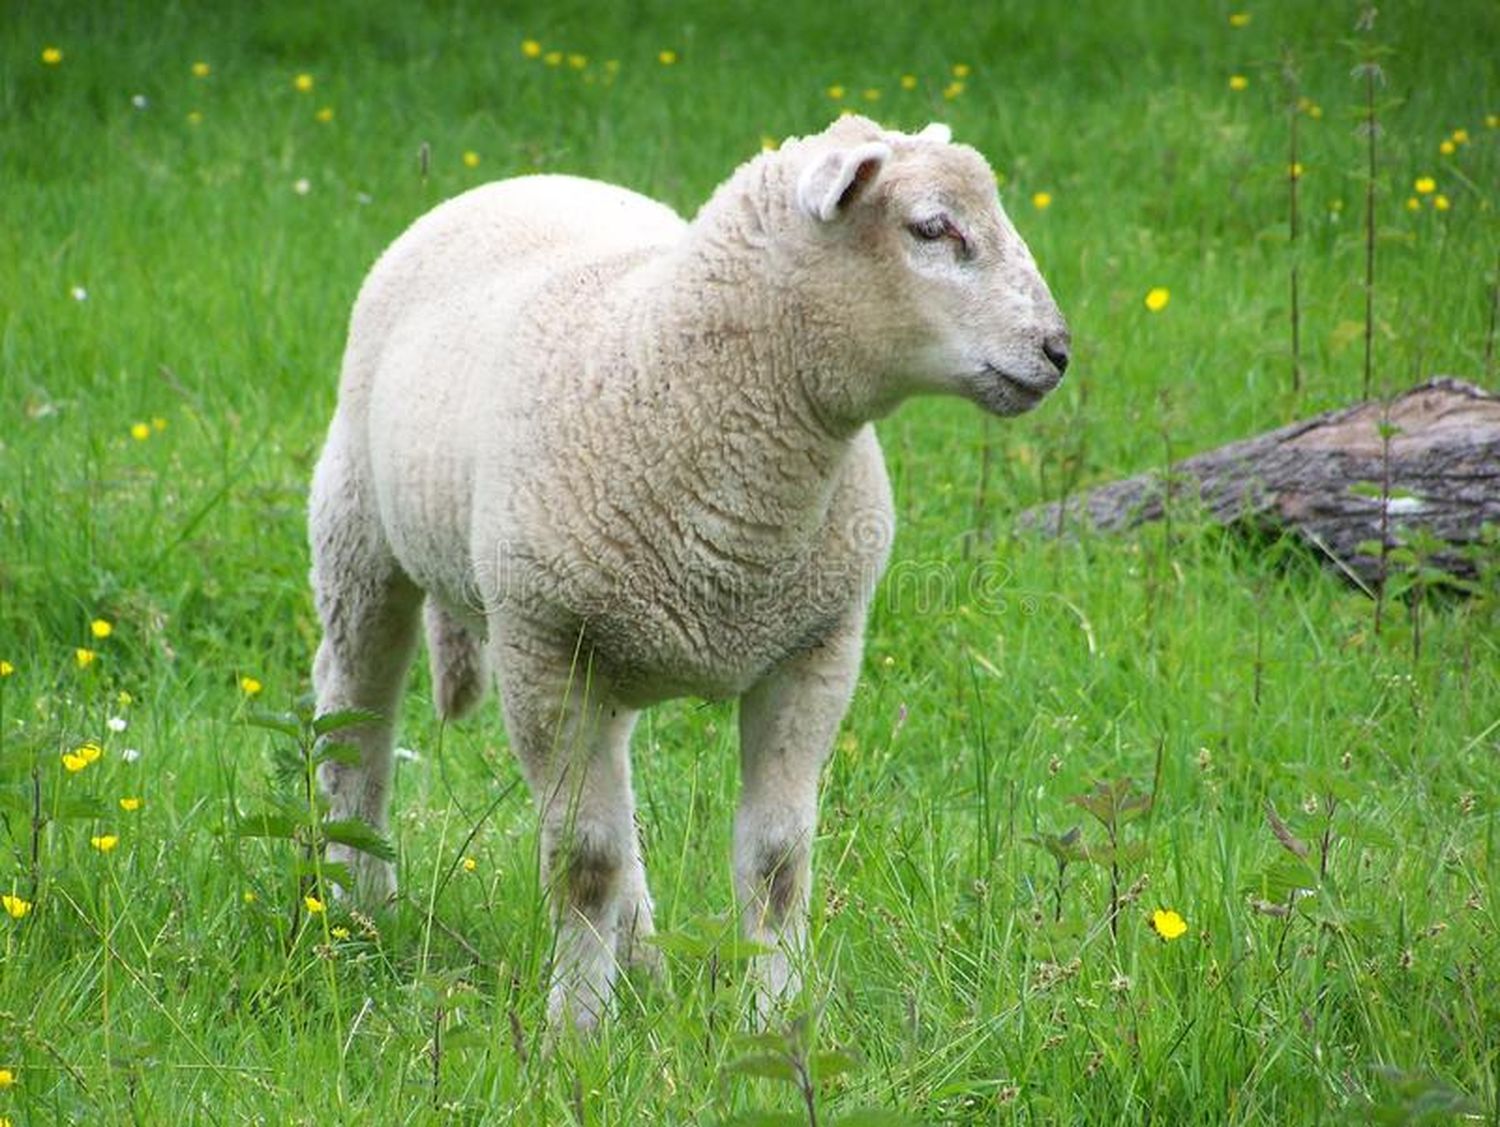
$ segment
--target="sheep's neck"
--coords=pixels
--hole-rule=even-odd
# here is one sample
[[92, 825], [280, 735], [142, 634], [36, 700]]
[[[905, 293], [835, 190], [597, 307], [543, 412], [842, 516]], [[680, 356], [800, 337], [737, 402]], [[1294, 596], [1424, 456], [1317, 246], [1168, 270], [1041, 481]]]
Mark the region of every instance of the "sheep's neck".
[[[700, 538], [717, 541], [727, 555], [772, 556], [816, 535], [823, 526], [851, 441], [860, 428], [828, 417], [813, 393], [820, 373], [799, 367], [795, 336], [801, 332], [776, 287], [744, 265], [725, 275], [722, 258], [695, 257], [690, 264], [677, 263], [668, 301], [640, 324], [645, 361], [639, 375], [646, 394], [632, 397], [633, 431], [647, 447], [645, 463], [659, 468], [648, 485], [681, 507], [682, 518]], [[706, 371], [699, 380], [691, 367], [651, 363], [654, 356], [699, 356]]]

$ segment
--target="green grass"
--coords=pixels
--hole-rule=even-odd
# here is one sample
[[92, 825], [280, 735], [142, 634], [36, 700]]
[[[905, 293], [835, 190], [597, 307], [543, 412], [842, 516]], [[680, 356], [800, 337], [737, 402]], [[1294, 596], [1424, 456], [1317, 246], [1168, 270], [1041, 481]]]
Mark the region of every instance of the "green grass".
[[[239, 679], [263, 683], [257, 703], [287, 709], [306, 689], [316, 629], [305, 580], [303, 492], [332, 406], [344, 324], [361, 276], [386, 243], [428, 206], [483, 180], [545, 168], [614, 179], [691, 211], [763, 138], [819, 130], [844, 102], [903, 128], [946, 119], [1004, 173], [1004, 196], [1073, 325], [1076, 359], [1067, 386], [1030, 418], [989, 424], [958, 402], [913, 402], [881, 426], [903, 526], [869, 633], [867, 669], [828, 771], [816, 864], [812, 1000], [822, 1005], [820, 1044], [857, 1046], [865, 1067], [826, 1086], [822, 1116], [883, 1107], [920, 1122], [1323, 1122], [1409, 1115], [1446, 1100], [1494, 1119], [1500, 1087], [1496, 796], [1500, 794], [1500, 624], [1496, 595], [1424, 604], [1421, 653], [1400, 604], [1376, 637], [1371, 604], [1303, 549], [1190, 526], [1056, 545], [1010, 537], [1010, 517], [1034, 502], [1358, 398], [1362, 378], [1363, 180], [1353, 6], [1256, 3], [1243, 29], [1219, 5], [900, 5], [866, 17], [837, 6], [697, 3], [629, 7], [355, 5], [29, 5], [6, 17], [0, 69], [0, 661], [1, 887], [32, 902], [24, 919], [1, 916], [0, 1116], [13, 1121], [716, 1123], [753, 1108], [800, 1109], [791, 1088], [727, 1072], [747, 1023], [737, 965], [708, 957], [730, 911], [729, 830], [736, 788], [732, 708], [684, 702], [660, 709], [637, 731], [636, 760], [643, 833], [669, 951], [671, 990], [634, 981], [597, 1042], [539, 1053], [549, 929], [537, 893], [534, 822], [491, 702], [476, 719], [440, 732], [421, 671], [405, 708], [395, 830], [406, 900], [374, 924], [299, 908], [292, 846], [228, 832], [281, 788]], [[1500, 11], [1479, 1], [1383, 9], [1375, 376], [1382, 392], [1443, 372], [1494, 386], [1491, 325], [1496, 279]], [[1054, 859], [1027, 839], [1079, 826], [1096, 849], [1104, 834], [1070, 798], [1122, 776], [1157, 794], [1150, 816], [1128, 824], [1123, 886], [1140, 886], [1110, 931], [1106, 871], [1072, 863], [1059, 900]], [[1286, 144], [1279, 60], [1290, 48], [1319, 115], [1301, 119], [1303, 392], [1290, 391]], [[1290, 917], [1264, 915], [1250, 901], [1284, 899], [1294, 860], [1267, 825], [1269, 800], [1327, 869]], [[984, 518], [998, 537], [972, 548], [984, 441], [995, 444]], [[526, 37], [587, 59], [583, 68], [522, 57]], [[1180, 911], [1189, 931], [1168, 944], [1148, 924], [1156, 907]], [[74, 775], [60, 757], [93, 738], [105, 755]], [[1404, 207], [1425, 174], [1451, 206]], [[944, 98], [955, 63], [972, 66], [960, 95]], [[1159, 314], [1142, 305], [1154, 285], [1172, 292]], [[1471, 139], [1444, 157], [1438, 143], [1462, 127]]]

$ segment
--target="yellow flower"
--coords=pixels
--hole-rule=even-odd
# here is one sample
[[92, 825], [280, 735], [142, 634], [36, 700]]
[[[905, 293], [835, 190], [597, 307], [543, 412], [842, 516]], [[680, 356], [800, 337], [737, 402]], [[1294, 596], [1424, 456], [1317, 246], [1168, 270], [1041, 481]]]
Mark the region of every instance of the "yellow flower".
[[157, 432], [162, 432], [167, 428], [168, 422], [166, 418], [157, 416], [152, 418], [151, 423], [152, 429]]
[[480, 162], [480, 157], [477, 152], [470, 150], [463, 153], [462, 160], [465, 166], [469, 168], [474, 168], [478, 166]]
[[261, 692], [263, 688], [262, 683], [254, 677], [246, 675], [241, 677], [239, 684], [241, 691], [247, 696], [253, 697]]
[[75, 749], [75, 754], [82, 758], [86, 763], [92, 763], [100, 759], [103, 753], [99, 744], [93, 741], [88, 741]]
[[1485, 121], [1486, 127], [1491, 129], [1500, 128], [1500, 114], [1492, 114], [1486, 114]]
[[93, 636], [97, 639], [104, 639], [110, 637], [113, 631], [113, 628], [111, 623], [101, 618], [96, 618], [90, 622], [90, 630]]
[[144, 441], [150, 437], [151, 431], [150, 426], [144, 422], [135, 422], [130, 428], [130, 433], [133, 439], [137, 441]]
[[205, 61], [195, 61], [191, 67], [191, 72], [194, 77], [201, 78], [208, 77], [211, 73], [211, 67], [209, 63]]
[[1186, 921], [1173, 909], [1157, 909], [1152, 913], [1151, 922], [1153, 929], [1165, 940], [1174, 940], [1182, 936], [1187, 930]]
[[951, 101], [956, 99], [964, 93], [965, 89], [965, 84], [956, 80], [951, 82], [943, 89], [942, 94], [945, 100]]
[[1241, 29], [1249, 25], [1252, 19], [1252, 15], [1247, 12], [1238, 12], [1230, 14], [1228, 22], [1232, 28]]
[[90, 845], [104, 855], [116, 848], [119, 842], [119, 835], [111, 834], [94, 835], [90, 839]]
[[477, 868], [477, 861], [472, 857], [465, 857], [462, 862], [462, 866], [465, 872], [473, 873]]
[[1460, 128], [1454, 130], [1451, 135], [1451, 139], [1455, 144], [1462, 145], [1470, 143], [1470, 135], [1467, 129]]
[[971, 73], [971, 67], [965, 63], [960, 63], [952, 66], [951, 70], [953, 77], [960, 79], [967, 78]]
[[129, 692], [125, 690], [120, 690], [117, 695], [117, 702], [122, 706], [127, 706], [133, 703], [133, 698]]
[[242, 900], [246, 905], [255, 903], [258, 899], [258, 895], [253, 891], [249, 890], [245, 890], [242, 894]]
[[323, 902], [316, 897], [309, 894], [304, 897], [304, 905], [309, 913], [315, 915], [322, 913], [326, 910]]
[[75, 661], [79, 669], [85, 669], [91, 666], [95, 662], [97, 655], [95, 651], [83, 647], [75, 648]]
[[32, 904], [23, 898], [12, 894], [4, 894], [0, 899], [0, 905], [3, 905], [5, 911], [11, 918], [19, 920], [25, 917], [32, 910]]
[[1449, 210], [1451, 205], [1448, 197], [1442, 194], [1436, 194], [1433, 199], [1433, 205], [1436, 210], [1441, 211]]
[[1233, 91], [1243, 91], [1247, 89], [1249, 84], [1248, 78], [1243, 75], [1236, 74], [1230, 76], [1228, 82], [1229, 88]]
[[14, 673], [14, 666], [8, 661], [0, 660], [0, 678], [9, 677]]
[[89, 761], [76, 753], [70, 752], [63, 752], [61, 758], [62, 762], [66, 770], [70, 773], [75, 773], [82, 770], [88, 766]]
[[345, 940], [349, 938], [350, 933], [347, 927], [340, 926], [336, 926], [331, 929], [330, 934], [332, 938], [339, 940]]
[[775, 151], [779, 146], [778, 141], [773, 137], [769, 135], [762, 135], [761, 140], [761, 147], [762, 151], [769, 152]]
[[1039, 210], [1044, 210], [1051, 206], [1052, 202], [1052, 195], [1046, 191], [1037, 191], [1032, 197], [1032, 202], [1035, 208]]
[[328, 106], [324, 106], [317, 111], [314, 118], [321, 123], [328, 123], [334, 120], [335, 113], [332, 107]]
[[119, 799], [119, 805], [122, 810], [126, 812], [134, 812], [140, 809], [143, 805], [143, 799], [139, 797], [123, 797]]
[[1433, 177], [1427, 176], [1423, 176], [1417, 178], [1414, 182], [1414, 189], [1420, 195], [1425, 195], [1432, 194], [1436, 189], [1436, 183]]
[[308, 73], [300, 73], [293, 78], [293, 86], [298, 92], [307, 93], [313, 90], [315, 83], [314, 77]]
[[826, 91], [827, 96], [833, 100], [842, 100], [846, 94], [845, 87], [839, 84], [829, 85]]
[[522, 41], [520, 49], [524, 57], [531, 59], [535, 59], [541, 56], [542, 52], [542, 45], [537, 41], [533, 39], [526, 39]]
[[675, 64], [678, 60], [678, 56], [674, 49], [664, 49], [659, 52], [657, 57], [660, 64], [664, 66], [670, 66]]
[[899, 82], [901, 89], [909, 91], [917, 88], [918, 80], [916, 76], [911, 74], [903, 74], [900, 78]]
[[1409, 211], [1419, 211], [1422, 203], [1418, 197], [1412, 196], [1407, 199], [1405, 205]]
[[1147, 309], [1152, 312], [1159, 312], [1167, 306], [1170, 300], [1170, 291], [1165, 287], [1152, 287], [1145, 296], [1144, 303]]
[[54, 46], [46, 46], [41, 53], [41, 60], [43, 64], [50, 66], [55, 66], [61, 63], [64, 57], [63, 52], [58, 48]]
[[567, 56], [567, 63], [573, 69], [581, 70], [586, 68], [588, 63], [587, 56], [580, 53], [572, 53]]
[[1443, 155], [1451, 155], [1456, 151], [1456, 147], [1453, 141], [1449, 139], [1444, 139], [1439, 146], [1439, 152]]
[[878, 101], [881, 97], [881, 91], [877, 88], [867, 88], [862, 91], [862, 96], [866, 101], [873, 102]]
[[1302, 177], [1304, 171], [1304, 167], [1301, 162], [1294, 162], [1288, 166], [1288, 174], [1291, 179], [1298, 180]]
[[553, 50], [545, 53], [543, 57], [543, 61], [546, 65], [554, 67], [562, 65], [563, 59], [563, 55], [561, 51]]
[[203, 119], [202, 111], [194, 110], [188, 113], [186, 119], [191, 126], [196, 126], [202, 123]]

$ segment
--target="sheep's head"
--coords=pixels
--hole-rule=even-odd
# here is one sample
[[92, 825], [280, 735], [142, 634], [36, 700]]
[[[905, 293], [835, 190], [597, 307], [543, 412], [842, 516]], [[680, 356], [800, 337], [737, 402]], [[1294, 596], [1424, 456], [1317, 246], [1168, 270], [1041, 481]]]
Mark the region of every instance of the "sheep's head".
[[1030, 252], [1002, 208], [992, 170], [975, 149], [950, 143], [947, 127], [931, 126], [914, 136], [888, 132], [863, 118], [844, 118], [824, 132], [797, 145], [794, 212], [817, 248], [815, 273], [826, 298], [847, 308], [868, 308], [871, 316], [857, 319], [857, 332], [869, 335], [861, 347], [880, 386], [869, 389], [875, 414], [911, 394], [934, 391], [963, 395], [995, 414], [1014, 415], [1031, 409], [1060, 382], [1070, 360], [1069, 330]]

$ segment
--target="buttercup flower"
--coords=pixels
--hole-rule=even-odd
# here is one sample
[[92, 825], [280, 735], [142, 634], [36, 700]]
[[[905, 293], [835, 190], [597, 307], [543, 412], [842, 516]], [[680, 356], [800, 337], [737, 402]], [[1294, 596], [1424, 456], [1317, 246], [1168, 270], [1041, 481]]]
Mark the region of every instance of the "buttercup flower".
[[1288, 166], [1288, 174], [1291, 179], [1296, 180], [1301, 178], [1304, 171], [1304, 167], [1301, 162], [1294, 162]]
[[1460, 128], [1454, 130], [1451, 136], [1451, 140], [1458, 145], [1464, 145], [1470, 143], [1470, 136], [1467, 129]]
[[1184, 919], [1173, 909], [1157, 909], [1152, 913], [1151, 924], [1159, 936], [1168, 941], [1177, 939], [1187, 931], [1187, 925]]
[[253, 697], [261, 692], [263, 687], [262, 683], [254, 677], [249, 675], [240, 677], [239, 686], [242, 692], [247, 696]]
[[1165, 287], [1154, 287], [1149, 290], [1144, 299], [1144, 303], [1147, 309], [1152, 312], [1159, 312], [1167, 306], [1170, 300], [1170, 291]]
[[14, 673], [15, 666], [8, 661], [0, 660], [0, 678], [9, 677]]
[[61, 756], [62, 763], [69, 773], [75, 773], [82, 770], [88, 766], [89, 761], [75, 752], [64, 752]]
[[1243, 91], [1247, 89], [1249, 84], [1248, 78], [1243, 75], [1236, 74], [1229, 77], [1228, 82], [1229, 88], [1233, 91]]
[[462, 866], [465, 872], [473, 873], [477, 868], [477, 861], [472, 857], [465, 857], [462, 862]]
[[524, 57], [531, 59], [535, 59], [540, 57], [543, 49], [540, 43], [533, 39], [527, 39], [522, 41], [520, 49]]
[[1450, 139], [1444, 139], [1439, 145], [1439, 152], [1443, 155], [1452, 155], [1456, 150], [1455, 143]]
[[1245, 12], [1237, 12], [1231, 14], [1228, 19], [1230, 26], [1237, 29], [1241, 29], [1249, 25], [1252, 19], [1251, 13]]
[[918, 80], [916, 76], [911, 74], [903, 74], [900, 78], [899, 82], [901, 89], [909, 91], [917, 88]]
[[588, 61], [587, 56], [580, 53], [570, 53], [567, 57], [567, 63], [572, 69], [581, 70], [586, 68]]
[[658, 60], [661, 65], [666, 66], [674, 65], [678, 60], [678, 55], [673, 49], [663, 49], [658, 54]]
[[44, 65], [53, 66], [59, 65], [63, 60], [64, 56], [62, 50], [54, 46], [46, 46], [41, 53], [41, 60]]
[[543, 61], [546, 65], [554, 67], [562, 65], [563, 59], [563, 55], [561, 51], [553, 50], [545, 53], [543, 57]]
[[965, 92], [965, 83], [958, 81], [953, 81], [946, 86], [942, 92], [942, 94], [945, 100], [955, 100]]
[[326, 124], [333, 121], [335, 114], [333, 108], [328, 106], [323, 106], [315, 113], [315, 118], [318, 122]]
[[149, 424], [142, 422], [135, 422], [130, 428], [131, 437], [137, 441], [144, 441], [150, 437], [151, 433]]
[[246, 904], [254, 904], [258, 899], [258, 895], [253, 891], [247, 890], [242, 893], [242, 901]]
[[826, 93], [829, 98], [833, 100], [840, 100], [844, 98], [846, 92], [845, 87], [839, 84], [834, 84], [827, 87]]
[[128, 813], [137, 811], [143, 807], [143, 799], [139, 797], [131, 797], [123, 797], [119, 799], [119, 805], [122, 810]]
[[304, 904], [307, 911], [311, 914], [316, 915], [325, 911], [325, 906], [323, 902], [315, 896], [307, 895], [304, 898]]
[[1032, 197], [1032, 202], [1035, 208], [1039, 210], [1044, 210], [1051, 206], [1052, 200], [1052, 196], [1049, 192], [1043, 191], [1037, 191]]
[[1436, 184], [1435, 179], [1430, 176], [1420, 176], [1414, 182], [1414, 189], [1420, 195], [1428, 195], [1433, 193], [1436, 189]]
[[1451, 204], [1447, 196], [1442, 194], [1436, 194], [1433, 199], [1433, 205], [1436, 210], [1441, 211], [1449, 210]]
[[470, 150], [463, 153], [462, 160], [464, 165], [469, 168], [476, 168], [480, 163], [480, 157], [477, 152]]
[[960, 79], [967, 78], [971, 73], [971, 67], [965, 63], [954, 64], [951, 70], [954, 77]]
[[293, 80], [293, 86], [299, 92], [306, 93], [310, 92], [314, 89], [315, 83], [314, 77], [308, 73], [299, 73]]
[[1407, 199], [1405, 205], [1409, 211], [1418, 211], [1421, 207], [1421, 202], [1418, 197], [1412, 196]]
[[346, 940], [351, 936], [348, 928], [341, 926], [336, 926], [331, 929], [330, 934], [332, 938], [339, 940]]
[[118, 846], [119, 840], [118, 835], [112, 834], [93, 835], [90, 839], [91, 846], [103, 854], [107, 854]]
[[17, 920], [23, 919], [32, 910], [32, 903], [14, 894], [4, 894], [0, 899], [0, 904], [11, 918]]
[[97, 639], [104, 639], [112, 635], [113, 629], [112, 624], [108, 621], [101, 618], [96, 618], [90, 622], [90, 630], [93, 636]]
[[95, 662], [97, 655], [95, 651], [84, 647], [79, 647], [75, 649], [75, 663], [79, 669], [85, 669], [91, 666]]
[[191, 72], [194, 77], [201, 78], [207, 78], [211, 73], [211, 67], [209, 63], [205, 61], [195, 61], [191, 67]]
[[880, 100], [881, 92], [878, 88], [865, 88], [862, 93], [864, 100], [872, 102]]

